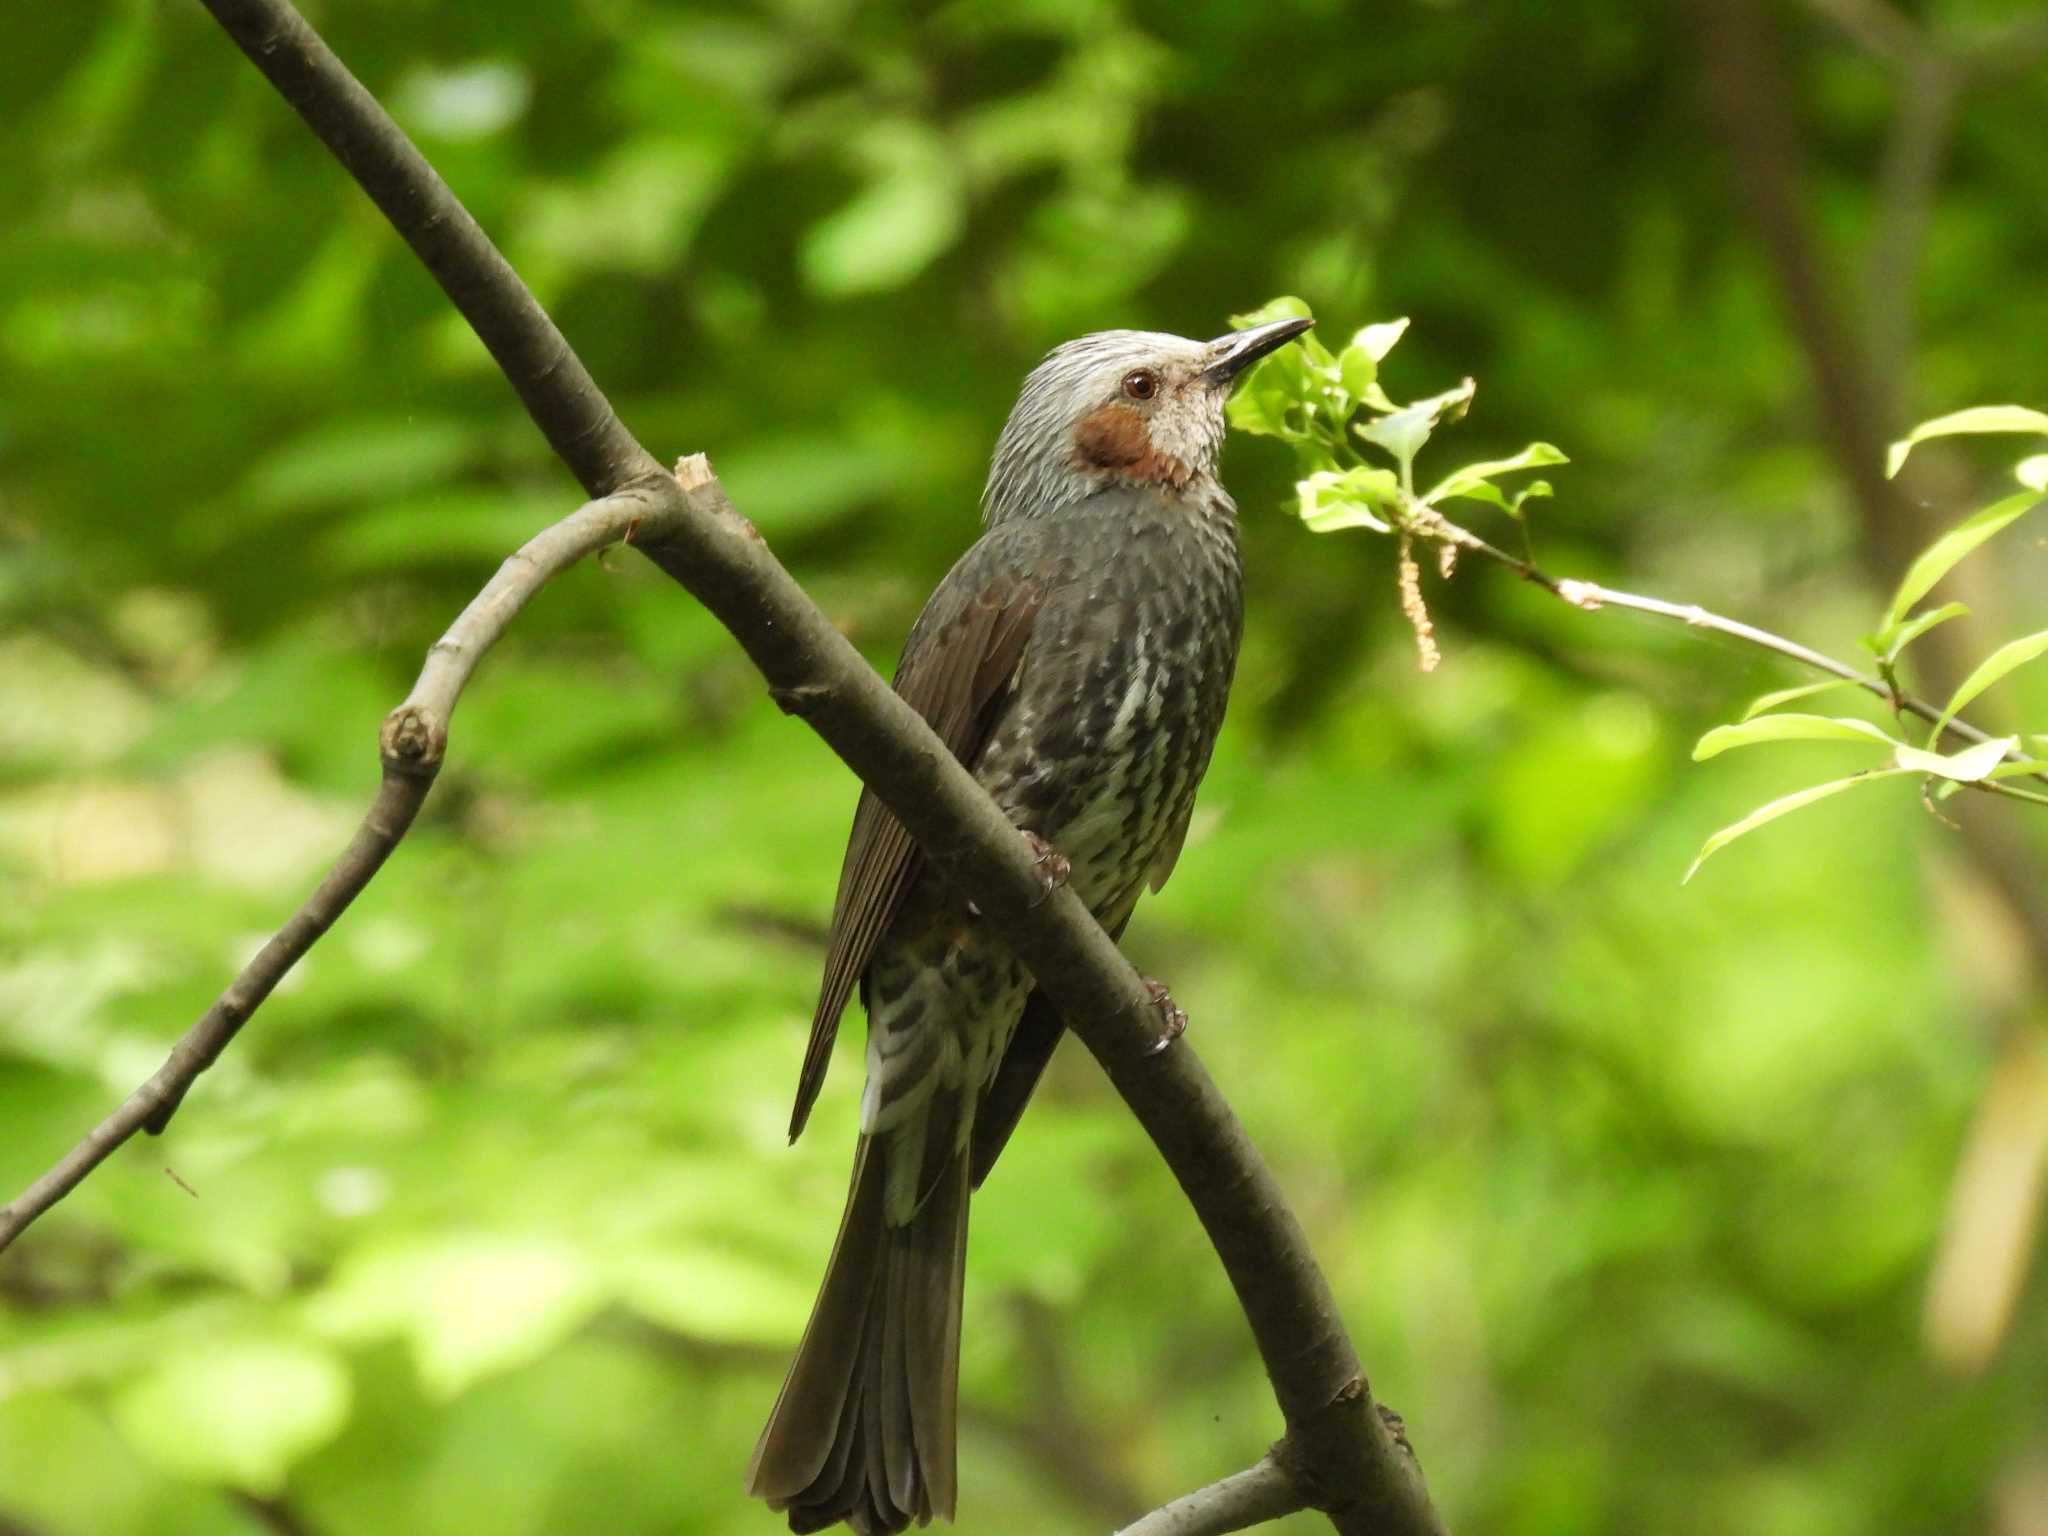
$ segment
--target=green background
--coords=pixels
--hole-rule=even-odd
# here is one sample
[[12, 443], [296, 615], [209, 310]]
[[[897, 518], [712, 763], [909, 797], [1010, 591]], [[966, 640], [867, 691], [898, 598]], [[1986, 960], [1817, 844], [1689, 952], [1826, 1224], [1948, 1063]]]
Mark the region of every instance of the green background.
[[[1250, 630], [1229, 724], [1173, 885], [1142, 907], [1126, 948], [1190, 1010], [1194, 1041], [1294, 1197], [1382, 1397], [1403, 1412], [1441, 1508], [1461, 1532], [2036, 1532], [2048, 1528], [2048, 1309], [2027, 1278], [2048, 1088], [2036, 1049], [2044, 956], [1959, 840], [1901, 783], [1832, 802], [1740, 843], [1679, 887], [1704, 836], [1770, 796], [1864, 764], [1854, 748], [1792, 747], [1690, 764], [1697, 733], [1798, 676], [1754, 653], [1644, 618], [1579, 613], [1484, 567], [1428, 584], [1445, 664], [1420, 675], [1383, 540], [1301, 531], [1283, 448], [1241, 437], [1226, 456], [1250, 555]], [[1278, 291], [1308, 298], [1334, 346], [1365, 321], [1414, 317], [1382, 380], [1401, 399], [1479, 379], [1472, 415], [1431, 447], [1451, 464], [1550, 439], [1573, 456], [1533, 524], [1547, 566], [1725, 610], [1851, 657], [1888, 579], [1816, 424], [1809, 369], [1703, 92], [1698, 11], [1611, 1], [1387, 4], [996, 0], [978, 5], [350, 0], [313, 15], [491, 231], [656, 454], [705, 450], [778, 555], [880, 666], [974, 527], [985, 458], [1022, 374], [1049, 344], [1104, 325], [1211, 334]], [[0, 1530], [10, 1536], [773, 1531], [738, 1485], [835, 1227], [855, 1118], [857, 1025], [802, 1144], [781, 1142], [855, 783], [681, 591], [623, 551], [564, 576], [522, 618], [460, 706], [445, 777], [393, 863], [200, 1086], [166, 1139], [131, 1145], [0, 1262]], [[472, 338], [367, 202], [195, 4], [86, 0], [15, 16], [0, 54], [0, 1186], [20, 1188], [142, 1077], [338, 851], [375, 782], [375, 731], [434, 637], [510, 548], [579, 499]], [[1070, 1043], [975, 1209], [965, 1341], [961, 1531], [1097, 1531], [1255, 1459], [1282, 1427], [1225, 1281], [1159, 1161], [1083, 1052]], [[1791, 4], [1766, 8], [1826, 287], [1890, 429], [1984, 400], [2048, 404], [2048, 73], [2019, 71], [1963, 97], [1908, 276], [1864, 297], [1870, 253], [1896, 232], [1900, 71]], [[1950, 585], [1978, 609], [1977, 648], [2042, 623], [2043, 535], [2023, 524]], [[1914, 492], [1928, 535], [2006, 485], [2007, 444], [1936, 445]], [[2038, 8], [1955, 0], [1913, 8], [1936, 37], [1993, 38]], [[2040, 680], [2021, 673], [1977, 711], [1986, 724], [2048, 716]], [[2033, 872], [2048, 822], [1994, 804], [1998, 837]], [[1990, 1173], [1957, 1178], [1975, 1124]]]

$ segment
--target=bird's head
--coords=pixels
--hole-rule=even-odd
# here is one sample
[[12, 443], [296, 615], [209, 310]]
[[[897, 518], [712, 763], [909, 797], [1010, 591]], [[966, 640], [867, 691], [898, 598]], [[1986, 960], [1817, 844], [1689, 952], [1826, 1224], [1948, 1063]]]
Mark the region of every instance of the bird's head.
[[1235, 378], [1254, 361], [1310, 328], [1312, 319], [1290, 317], [1202, 342], [1157, 332], [1107, 331], [1085, 336], [1055, 348], [1028, 377], [998, 442], [984, 499], [984, 519], [991, 525], [1070, 505], [1100, 490], [1117, 486], [1158, 489], [1176, 495], [1212, 477], [1224, 429], [1223, 408]]

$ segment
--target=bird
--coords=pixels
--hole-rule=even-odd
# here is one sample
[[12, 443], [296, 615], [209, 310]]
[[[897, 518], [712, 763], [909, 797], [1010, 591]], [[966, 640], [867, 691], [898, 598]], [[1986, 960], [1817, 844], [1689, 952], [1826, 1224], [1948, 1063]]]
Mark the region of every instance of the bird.
[[[910, 632], [893, 683], [1029, 840], [1048, 888], [1065, 881], [1112, 936], [1120, 937], [1143, 888], [1159, 889], [1175, 865], [1223, 717], [1242, 633], [1242, 571], [1235, 506], [1216, 475], [1230, 389], [1248, 366], [1310, 328], [1310, 318], [1282, 318], [1201, 341], [1151, 331], [1101, 331], [1055, 347], [1027, 377], [995, 447], [983, 497], [983, 531], [936, 589]], [[825, 1079], [840, 1017], [857, 986], [867, 1015], [866, 1072], [849, 1198], [812, 1314], [747, 1470], [746, 1485], [801, 1534], [844, 1523], [860, 1536], [878, 1536], [954, 1515], [957, 1494], [956, 1411], [969, 1200], [1002, 1150], [1065, 1027], [1022, 964], [870, 790], [855, 811], [833, 910], [825, 964], [789, 1132], [798, 1138]], [[1154, 984], [1165, 1046], [1186, 1020]]]

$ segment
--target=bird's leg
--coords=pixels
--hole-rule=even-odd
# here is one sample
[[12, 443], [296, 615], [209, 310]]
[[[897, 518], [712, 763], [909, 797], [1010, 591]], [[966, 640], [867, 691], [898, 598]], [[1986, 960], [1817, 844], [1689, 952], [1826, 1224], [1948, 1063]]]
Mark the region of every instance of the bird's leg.
[[[1041, 893], [1032, 905], [1042, 905], [1071, 875], [1071, 864], [1069, 859], [1036, 833], [1028, 830], [1020, 829], [1028, 848], [1033, 855], [1041, 883]], [[978, 920], [982, 915], [978, 905], [970, 899], [967, 903], [968, 914]]]
[[1185, 1033], [1188, 1023], [1187, 1013], [1175, 1004], [1167, 987], [1155, 978], [1142, 977], [1153, 1007], [1157, 1010], [1163, 1031], [1146, 1054], [1153, 1056], [1160, 1054]]
[[1042, 885], [1042, 892], [1034, 906], [1049, 898], [1058, 887], [1066, 882], [1072, 872], [1069, 859], [1036, 833], [1025, 829], [1022, 834], [1034, 858]]

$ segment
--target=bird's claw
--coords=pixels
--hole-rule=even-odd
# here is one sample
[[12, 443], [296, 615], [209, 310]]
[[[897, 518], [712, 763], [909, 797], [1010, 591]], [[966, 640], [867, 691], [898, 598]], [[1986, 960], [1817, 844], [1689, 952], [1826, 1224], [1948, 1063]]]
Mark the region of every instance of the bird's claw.
[[1041, 893], [1033, 905], [1043, 904], [1071, 875], [1071, 864], [1069, 859], [1036, 833], [1026, 830], [1022, 834], [1034, 858], [1041, 883]]
[[1152, 1007], [1158, 1012], [1162, 1028], [1160, 1036], [1147, 1051], [1147, 1056], [1158, 1056], [1185, 1033], [1188, 1025], [1188, 1014], [1175, 1004], [1168, 989], [1163, 983], [1151, 978], [1143, 978]]

